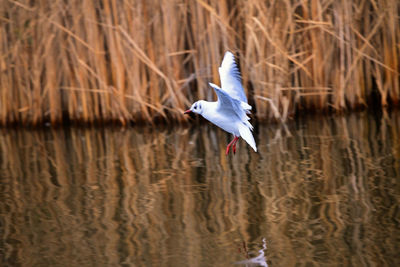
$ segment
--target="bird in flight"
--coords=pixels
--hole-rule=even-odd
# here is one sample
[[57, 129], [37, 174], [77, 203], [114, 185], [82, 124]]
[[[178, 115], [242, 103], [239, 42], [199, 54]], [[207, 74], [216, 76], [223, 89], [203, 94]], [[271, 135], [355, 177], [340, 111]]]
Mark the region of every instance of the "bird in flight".
[[221, 83], [221, 88], [212, 83], [208, 83], [216, 92], [218, 100], [214, 102], [209, 102], [204, 100], [200, 100], [194, 103], [191, 108], [185, 111], [184, 114], [193, 113], [200, 114], [206, 119], [229, 133], [233, 134], [234, 138], [227, 146], [226, 151], [226, 155], [228, 155], [231, 147], [234, 154], [236, 153], [236, 144], [240, 136], [257, 152], [256, 144], [252, 134], [253, 126], [249, 123], [250, 118], [247, 116], [252, 108], [247, 102], [247, 99], [242, 84], [241, 75], [235, 60], [234, 56], [231, 52], [227, 51], [224, 56], [219, 72]]

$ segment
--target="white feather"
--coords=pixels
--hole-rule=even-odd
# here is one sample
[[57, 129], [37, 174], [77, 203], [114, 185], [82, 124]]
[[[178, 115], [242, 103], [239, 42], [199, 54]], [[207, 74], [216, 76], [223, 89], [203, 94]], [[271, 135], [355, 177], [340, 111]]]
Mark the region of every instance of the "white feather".
[[251, 113], [250, 111], [252, 108], [250, 105], [244, 102], [241, 102], [241, 107], [245, 110], [247, 114]]
[[256, 153], [257, 151], [256, 144], [253, 136], [250, 130], [247, 126], [243, 124], [239, 124], [238, 127], [240, 135], [254, 150]]
[[247, 99], [242, 85], [242, 81], [239, 69], [235, 61], [234, 55], [231, 52], [227, 51], [224, 56], [221, 66], [219, 69], [220, 78], [221, 82], [221, 86], [222, 90], [226, 91], [231, 97], [239, 100], [243, 102], [247, 103]]

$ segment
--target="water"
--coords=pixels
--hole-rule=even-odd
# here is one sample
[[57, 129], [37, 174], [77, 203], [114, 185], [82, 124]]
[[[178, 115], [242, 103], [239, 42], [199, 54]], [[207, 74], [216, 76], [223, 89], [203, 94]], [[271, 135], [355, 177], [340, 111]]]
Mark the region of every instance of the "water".
[[38, 130], [0, 129], [0, 265], [5, 266], [400, 266], [400, 115], [392, 113], [374, 116], [361, 113], [343, 117], [314, 117], [291, 122], [284, 126], [257, 125], [255, 135], [260, 153], [254, 153], [243, 141], [239, 141], [237, 155], [225, 157], [224, 150], [231, 137], [214, 127], [206, 124], [191, 128], [170, 127], [157, 130], [147, 127], [120, 129], [81, 129], [73, 128]]

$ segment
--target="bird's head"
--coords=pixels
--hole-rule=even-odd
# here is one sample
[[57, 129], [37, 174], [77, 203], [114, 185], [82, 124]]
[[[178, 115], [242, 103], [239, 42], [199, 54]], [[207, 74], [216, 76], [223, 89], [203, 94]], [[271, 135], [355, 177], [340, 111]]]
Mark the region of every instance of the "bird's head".
[[196, 102], [191, 106], [191, 108], [185, 111], [184, 114], [193, 113], [199, 114], [201, 115], [203, 111], [204, 105], [204, 100], [200, 100]]

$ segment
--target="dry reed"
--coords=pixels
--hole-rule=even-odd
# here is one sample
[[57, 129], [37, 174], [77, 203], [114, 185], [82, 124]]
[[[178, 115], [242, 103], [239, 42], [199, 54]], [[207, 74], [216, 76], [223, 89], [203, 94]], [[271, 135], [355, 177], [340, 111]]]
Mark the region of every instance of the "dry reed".
[[0, 4], [0, 124], [18, 123], [35, 125], [49, 120], [53, 125], [64, 120], [89, 122], [100, 121], [118, 121], [123, 124], [138, 120], [153, 121], [160, 118], [168, 120], [185, 120], [181, 112], [196, 99], [214, 99], [214, 92], [206, 86], [209, 81], [219, 83], [218, 68], [225, 50], [231, 50], [236, 54], [242, 70], [244, 84], [259, 119], [277, 118], [277, 112], [282, 120], [302, 109], [331, 109], [339, 111], [368, 105], [371, 101], [385, 106], [398, 103], [400, 98], [399, 73], [400, 36], [399, 17], [400, 3], [396, 0], [374, 0], [335, 1], [331, 0], [233, 1], [180, 0], [166, 1], [48, 1], [4, 0]]

